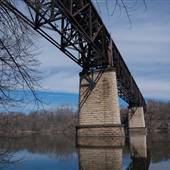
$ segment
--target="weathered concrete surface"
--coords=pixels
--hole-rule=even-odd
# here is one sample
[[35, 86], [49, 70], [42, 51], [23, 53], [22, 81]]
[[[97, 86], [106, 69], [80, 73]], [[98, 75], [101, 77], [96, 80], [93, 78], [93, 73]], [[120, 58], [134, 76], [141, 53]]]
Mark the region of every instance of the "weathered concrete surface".
[[121, 170], [122, 168], [122, 148], [79, 148], [79, 169], [82, 170]]
[[146, 132], [145, 121], [144, 116], [144, 112], [143, 107], [134, 107], [129, 109], [129, 113], [128, 117], [129, 123], [128, 121], [129, 127], [128, 126], [130, 133], [138, 133], [136, 134], [140, 133], [143, 134], [141, 133], [145, 134]]
[[[77, 133], [78, 136], [94, 136], [92, 135], [101, 136], [111, 136], [113, 135], [124, 136], [124, 132], [122, 126], [121, 128], [120, 115], [120, 110], [118, 100], [118, 92], [117, 85], [116, 74], [115, 70], [111, 69], [107, 69], [109, 70], [105, 70], [101, 75], [97, 70], [95, 73], [85, 73], [87, 74], [80, 73], [80, 89], [79, 96], [80, 94], [79, 101], [79, 127]], [[97, 79], [95, 85], [93, 83], [89, 78], [89, 77], [93, 78], [93, 80]]]
[[121, 125], [117, 125], [113, 126], [111, 125], [105, 126], [101, 125], [98, 125], [94, 126], [79, 126], [77, 130], [78, 136], [92, 136], [90, 137], [97, 136], [112, 136], [116, 137], [119, 136], [123, 136], [124, 134], [124, 130], [122, 126]]
[[118, 148], [122, 148], [124, 146], [125, 142], [125, 138], [124, 137], [116, 136], [118, 137], [113, 136], [115, 137], [107, 136], [97, 136], [99, 137], [93, 136], [80, 136], [79, 138], [78, 136], [76, 142], [78, 147], [105, 147]]

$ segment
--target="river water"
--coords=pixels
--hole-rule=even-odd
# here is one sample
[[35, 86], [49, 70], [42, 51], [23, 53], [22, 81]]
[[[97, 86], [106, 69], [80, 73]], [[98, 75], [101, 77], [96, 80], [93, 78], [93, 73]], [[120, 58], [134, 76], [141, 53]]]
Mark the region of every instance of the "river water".
[[74, 136], [64, 135], [34, 135], [16, 138], [0, 137], [0, 169], [9, 170], [170, 170], [170, 134], [162, 134], [158, 133], [156, 134], [148, 135], [147, 137], [144, 135], [137, 135], [130, 137], [125, 140], [125, 144], [121, 146], [87, 146], [89, 145], [78, 147], [75, 146], [75, 140]]

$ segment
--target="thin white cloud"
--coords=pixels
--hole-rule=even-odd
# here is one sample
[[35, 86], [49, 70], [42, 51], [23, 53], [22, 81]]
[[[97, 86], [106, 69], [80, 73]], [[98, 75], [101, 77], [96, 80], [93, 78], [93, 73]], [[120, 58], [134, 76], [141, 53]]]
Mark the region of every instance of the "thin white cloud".
[[[107, 26], [111, 32], [116, 44], [129, 68], [143, 93], [147, 97], [151, 97], [164, 98], [168, 99], [170, 95], [170, 76], [167, 74], [170, 73], [170, 50], [169, 46], [170, 42], [170, 12], [166, 13], [168, 9], [165, 3], [163, 6], [162, 4], [160, 10], [158, 5], [149, 4], [147, 12], [144, 12], [140, 9], [133, 13], [132, 18], [133, 21], [131, 29], [127, 29], [127, 15], [120, 18], [116, 16], [110, 17], [110, 22], [106, 22], [108, 21], [108, 16], [105, 11], [101, 14], [105, 16], [104, 20], [107, 24]], [[39, 58], [41, 62], [40, 71], [42, 71], [44, 79], [42, 81], [42, 85], [45, 89], [50, 91], [78, 93], [79, 79], [78, 73], [81, 71], [81, 68], [67, 57], [55, 47], [54, 47], [49, 43], [41, 38], [40, 38], [37, 43], [40, 48], [41, 52]]]
[[135, 80], [137, 80], [138, 85], [140, 88], [144, 96], [150, 98], [154, 98], [170, 100], [170, 80], [166, 79], [161, 81], [158, 79], [150, 79], [147, 77], [139, 77]]
[[73, 72], [74, 73], [70, 72], [59, 72], [56, 74], [54, 74], [50, 76], [45, 78], [42, 80], [43, 88], [48, 91], [60, 92], [73, 93], [78, 93], [79, 85], [79, 77], [77, 72], [76, 74]]
[[[113, 28], [112, 33], [118, 41], [124, 42], [128, 42], [147, 43], [169, 43], [170, 41], [170, 37], [166, 35], [169, 34], [170, 34], [170, 24], [168, 23], [162, 23], [164, 24], [159, 23], [155, 25], [154, 23], [139, 23], [141, 24], [133, 25], [134, 26], [130, 29], [121, 29], [117, 30]], [[113, 33], [115, 32], [119, 32], [117, 34]]]

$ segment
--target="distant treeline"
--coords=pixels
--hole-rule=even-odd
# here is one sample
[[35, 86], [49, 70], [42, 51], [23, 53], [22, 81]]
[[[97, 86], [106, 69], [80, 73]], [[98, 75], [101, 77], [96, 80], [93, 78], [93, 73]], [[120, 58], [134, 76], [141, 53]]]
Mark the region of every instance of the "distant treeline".
[[[33, 112], [27, 115], [22, 113], [0, 113], [0, 135], [16, 134], [37, 133], [75, 133], [75, 127], [77, 124], [77, 120], [78, 116], [77, 112], [69, 108], [60, 108], [54, 111], [43, 111]], [[148, 100], [147, 103], [147, 111], [145, 114], [146, 125], [149, 132], [156, 131], [170, 131], [170, 102], [165, 102], [153, 100]], [[122, 109], [121, 111], [122, 115], [127, 114], [128, 110], [126, 109]]]
[[[145, 114], [145, 121], [148, 132], [170, 132], [170, 102], [166, 102], [150, 99], [148, 100], [147, 101], [147, 110]], [[122, 122], [124, 121], [124, 117], [127, 117], [124, 115], [127, 115], [128, 111], [128, 109], [121, 109], [121, 117], [123, 121]]]
[[153, 100], [148, 100], [147, 103], [147, 111], [145, 115], [146, 126], [149, 132], [156, 131], [160, 131], [165, 132], [169, 131], [170, 133], [170, 102], [166, 102]]
[[0, 135], [4, 135], [15, 134], [15, 135], [34, 133], [47, 133], [45, 134], [52, 133], [69, 133], [67, 132], [75, 133], [75, 127], [77, 119], [77, 112], [76, 112], [69, 108], [61, 108], [54, 111], [44, 111], [33, 112], [27, 115], [22, 113], [17, 113], [13, 112], [9, 113], [0, 113]]

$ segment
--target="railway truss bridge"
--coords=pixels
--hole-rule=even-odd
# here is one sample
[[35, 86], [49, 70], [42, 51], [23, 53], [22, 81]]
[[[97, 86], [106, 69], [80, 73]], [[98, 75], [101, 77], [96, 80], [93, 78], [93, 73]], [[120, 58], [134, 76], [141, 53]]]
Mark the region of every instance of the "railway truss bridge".
[[[50, 43], [55, 46], [60, 50], [68, 57], [76, 63], [82, 68], [82, 72], [80, 73], [79, 104], [79, 116], [77, 130], [77, 136], [124, 136], [124, 129], [122, 125], [124, 122], [128, 129], [134, 131], [145, 131], [144, 113], [146, 110], [146, 103], [135, 81], [123, 59], [120, 53], [92, 2], [89, 0], [21, 0], [15, 4], [12, 0], [0, 0], [0, 5], [2, 8], [11, 12], [21, 19], [46, 39]], [[121, 123], [119, 103], [118, 97], [122, 98], [128, 105], [129, 112], [123, 121]]]

